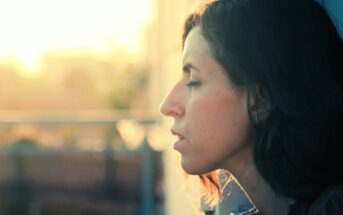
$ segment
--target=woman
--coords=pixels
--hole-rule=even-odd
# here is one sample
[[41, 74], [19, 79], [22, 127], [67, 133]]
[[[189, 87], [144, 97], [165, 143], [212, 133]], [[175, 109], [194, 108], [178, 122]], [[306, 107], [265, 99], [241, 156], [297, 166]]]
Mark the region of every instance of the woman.
[[228, 170], [237, 179], [261, 214], [343, 214], [343, 172], [342, 168], [343, 160], [343, 55], [342, 42], [330, 18], [318, 4], [311, 0], [219, 0], [211, 2], [192, 14], [186, 19], [183, 38], [183, 75], [170, 92], [161, 106], [161, 112], [166, 116], [173, 117], [174, 123], [171, 132], [179, 138], [173, 148], [180, 152], [182, 168], [189, 174], [200, 175], [210, 191], [212, 186], [219, 191], [220, 187], [212, 171], [219, 169]]

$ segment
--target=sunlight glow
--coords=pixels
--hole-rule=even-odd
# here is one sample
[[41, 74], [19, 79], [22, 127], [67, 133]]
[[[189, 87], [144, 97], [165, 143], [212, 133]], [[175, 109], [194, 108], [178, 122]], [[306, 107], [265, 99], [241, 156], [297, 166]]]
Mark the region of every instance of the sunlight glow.
[[167, 130], [162, 128], [161, 126], [155, 125], [150, 130], [148, 136], [148, 143], [149, 143], [151, 148], [156, 151], [163, 151], [167, 146], [167, 142], [165, 137], [169, 135], [171, 133]]
[[127, 146], [130, 150], [134, 150], [138, 148], [142, 143], [144, 139], [145, 133], [144, 135], [144, 130], [141, 125], [134, 121], [127, 120], [123, 120], [117, 123], [117, 128], [120, 134], [122, 139], [123, 139]]
[[104, 52], [108, 51], [108, 44], [112, 41], [134, 51], [138, 46], [140, 32], [142, 27], [150, 15], [150, 0], [133, 0], [129, 1], [115, 0], [27, 0], [0, 0], [0, 59], [15, 58], [28, 71], [33, 71], [41, 55], [47, 51], [58, 50], [92, 49], [96, 52]]

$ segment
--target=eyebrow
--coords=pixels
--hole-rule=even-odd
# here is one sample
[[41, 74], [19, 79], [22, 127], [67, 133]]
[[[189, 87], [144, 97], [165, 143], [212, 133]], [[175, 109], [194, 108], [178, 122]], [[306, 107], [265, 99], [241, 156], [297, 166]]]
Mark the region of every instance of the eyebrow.
[[183, 68], [183, 72], [188, 73], [190, 73], [191, 68], [192, 69], [198, 72], [201, 71], [195, 67], [190, 63], [188, 63], [184, 65]]

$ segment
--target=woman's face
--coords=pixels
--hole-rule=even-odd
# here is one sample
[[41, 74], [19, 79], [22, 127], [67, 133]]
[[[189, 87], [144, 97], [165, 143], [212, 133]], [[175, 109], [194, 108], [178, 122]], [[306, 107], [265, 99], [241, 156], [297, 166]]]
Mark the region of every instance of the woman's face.
[[183, 169], [190, 174], [202, 174], [218, 168], [230, 168], [229, 165], [234, 165], [232, 162], [238, 158], [250, 145], [248, 140], [250, 127], [250, 123], [247, 110], [245, 90], [235, 88], [228, 78], [223, 68], [211, 55], [209, 44], [202, 35], [199, 27], [194, 27], [186, 38], [183, 54], [183, 74], [181, 79], [177, 82], [163, 102], [160, 109], [165, 116], [173, 117], [174, 123], [172, 129], [172, 133], [177, 136], [179, 140], [175, 143], [174, 148], [181, 153], [181, 161]]

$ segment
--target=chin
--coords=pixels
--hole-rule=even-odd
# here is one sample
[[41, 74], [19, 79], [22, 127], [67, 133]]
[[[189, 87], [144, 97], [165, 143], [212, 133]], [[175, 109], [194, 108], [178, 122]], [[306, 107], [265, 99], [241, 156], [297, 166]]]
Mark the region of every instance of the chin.
[[208, 173], [215, 170], [217, 168], [212, 168], [208, 166], [202, 166], [198, 164], [199, 165], [189, 162], [185, 162], [183, 159], [181, 162], [181, 165], [183, 169], [187, 174], [194, 175], [200, 175]]

